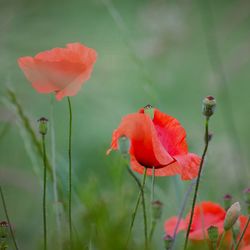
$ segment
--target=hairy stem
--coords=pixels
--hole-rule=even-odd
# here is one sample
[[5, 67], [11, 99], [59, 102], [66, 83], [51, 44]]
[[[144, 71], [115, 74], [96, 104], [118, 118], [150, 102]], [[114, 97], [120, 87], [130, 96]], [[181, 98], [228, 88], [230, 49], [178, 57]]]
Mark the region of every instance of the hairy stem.
[[196, 203], [197, 195], [199, 187], [200, 179], [204, 162], [204, 161], [207, 151], [209, 143], [209, 136], [208, 129], [209, 121], [209, 117], [206, 117], [205, 124], [205, 145], [201, 160], [199, 168], [198, 176], [196, 182], [194, 194], [192, 204], [192, 206], [190, 218], [186, 235], [185, 240], [184, 246], [184, 250], [188, 249], [187, 248], [188, 243], [188, 239], [190, 231], [193, 218], [195, 205]]
[[69, 133], [68, 148], [68, 152], [69, 168], [68, 185], [69, 191], [68, 198], [69, 208], [68, 212], [69, 222], [69, 232], [70, 244], [70, 248], [72, 248], [72, 214], [71, 210], [72, 202], [72, 159], [71, 155], [72, 151], [72, 139], [71, 141], [72, 133], [72, 109], [70, 99], [71, 98], [67, 97], [69, 110]]
[[47, 250], [47, 227], [46, 210], [46, 189], [47, 171], [47, 160], [46, 153], [45, 140], [45, 136], [43, 133], [42, 138], [43, 156], [44, 171], [43, 180], [43, 221], [44, 239], [44, 250]]

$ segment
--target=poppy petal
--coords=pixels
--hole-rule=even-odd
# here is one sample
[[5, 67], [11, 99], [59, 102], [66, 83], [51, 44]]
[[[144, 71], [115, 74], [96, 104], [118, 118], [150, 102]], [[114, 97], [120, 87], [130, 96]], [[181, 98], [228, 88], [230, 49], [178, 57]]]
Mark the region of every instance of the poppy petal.
[[181, 125], [177, 119], [162, 112], [157, 109], [155, 109], [153, 122], [157, 131], [157, 134], [161, 142], [169, 153], [171, 155], [175, 155], [184, 154], [188, 153], [188, 146], [186, 140], [186, 134], [185, 130]]
[[184, 180], [190, 180], [196, 178], [198, 175], [199, 168], [201, 159], [198, 155], [191, 153], [187, 153], [189, 154], [181, 155], [175, 155], [174, 157], [181, 167], [181, 179]]
[[[167, 220], [164, 225], [165, 230], [166, 234], [172, 236], [173, 238], [175, 230], [178, 220], [178, 217], [174, 216], [176, 217], [172, 217]], [[179, 232], [187, 229], [187, 223], [186, 225], [185, 220], [181, 219], [179, 223], [179, 225], [176, 232], [177, 233]]]
[[[164, 167], [156, 168], [155, 167], [154, 175], [157, 176], [173, 176], [181, 173], [181, 169], [179, 165], [179, 164], [172, 163]], [[130, 161], [131, 165], [131, 168], [136, 172], [143, 174], [144, 172], [145, 167], [140, 164], [136, 159], [136, 158], [132, 153], [131, 155]], [[147, 168], [147, 170], [146, 174], [150, 176], [152, 175], [152, 168]]]
[[139, 163], [146, 167], [150, 167], [155, 166], [156, 169], [158, 165], [159, 166], [166, 165], [172, 162], [173, 158], [169, 154], [164, 148], [158, 138], [152, 121], [148, 115], [143, 114], [140, 113], [130, 114], [124, 117], [123, 118], [118, 128], [114, 132], [112, 137], [111, 148], [117, 151], [118, 147], [118, 140], [120, 136], [124, 136], [128, 137], [131, 141], [131, 150]]

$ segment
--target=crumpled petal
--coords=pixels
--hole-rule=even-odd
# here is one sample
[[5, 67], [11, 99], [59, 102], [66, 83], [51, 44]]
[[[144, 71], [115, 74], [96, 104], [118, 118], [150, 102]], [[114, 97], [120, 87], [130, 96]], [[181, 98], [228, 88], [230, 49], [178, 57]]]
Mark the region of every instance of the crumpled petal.
[[[166, 221], [165, 222], [164, 226], [166, 234], [172, 236], [172, 237], [174, 236], [174, 232], [178, 221], [178, 217], [176, 216], [170, 218]], [[176, 232], [177, 233], [179, 232], [187, 229], [187, 224], [186, 226], [185, 220], [181, 219], [180, 218], [180, 222]]]

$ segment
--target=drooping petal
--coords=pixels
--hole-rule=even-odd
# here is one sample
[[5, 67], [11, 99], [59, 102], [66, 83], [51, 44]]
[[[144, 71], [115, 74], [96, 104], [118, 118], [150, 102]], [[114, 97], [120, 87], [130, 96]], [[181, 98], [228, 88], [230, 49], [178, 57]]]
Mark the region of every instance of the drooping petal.
[[131, 141], [131, 151], [137, 160], [140, 164], [146, 167], [150, 167], [154, 166], [155, 168], [160, 167], [163, 165], [167, 165], [173, 161], [173, 159], [165, 149], [159, 140], [155, 129], [152, 121], [148, 115], [143, 114], [139, 113], [131, 114], [124, 117], [123, 118], [120, 125], [114, 132], [112, 138], [111, 148], [115, 150], [118, 149], [118, 140], [120, 136], [124, 136], [128, 137]]
[[181, 168], [181, 176], [182, 180], [190, 180], [196, 178], [198, 175], [198, 173], [200, 165], [201, 158], [197, 155], [192, 153], [186, 153], [188, 154], [180, 155], [175, 155], [174, 157], [180, 166]]
[[[181, 169], [179, 165], [180, 164], [175, 164], [175, 162], [173, 162], [166, 166], [155, 168], [154, 175], [157, 176], [173, 176], [181, 173]], [[136, 159], [136, 157], [132, 154], [131, 153], [130, 161], [132, 170], [141, 174], [145, 173], [144, 172], [145, 167], [140, 164]], [[146, 174], [150, 176], [151, 176], [153, 171], [152, 168], [147, 168], [147, 170]]]

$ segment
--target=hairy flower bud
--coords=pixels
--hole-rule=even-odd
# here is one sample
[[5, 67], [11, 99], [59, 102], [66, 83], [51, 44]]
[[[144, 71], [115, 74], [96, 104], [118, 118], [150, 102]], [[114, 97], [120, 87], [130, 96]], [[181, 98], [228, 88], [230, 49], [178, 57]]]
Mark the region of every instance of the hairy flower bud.
[[219, 234], [218, 227], [214, 226], [210, 226], [207, 230], [209, 239], [211, 242], [213, 246], [213, 249], [217, 248], [216, 247], [219, 236]]
[[0, 238], [5, 239], [3, 238], [7, 238], [8, 234], [8, 223], [5, 221], [0, 221]]
[[44, 117], [42, 117], [38, 120], [39, 124], [39, 133], [43, 135], [46, 135], [47, 133], [47, 125], [48, 119]]
[[208, 117], [212, 116], [215, 110], [216, 105], [216, 101], [214, 97], [212, 96], [208, 96], [204, 98], [203, 101], [202, 111], [203, 115], [206, 115], [204, 116]]
[[241, 208], [239, 202], [235, 202], [237, 203], [232, 204], [228, 210], [227, 211], [226, 216], [224, 220], [224, 230], [226, 231], [232, 228], [232, 227], [236, 222], [238, 218], [240, 215]]
[[119, 150], [123, 156], [127, 156], [129, 154], [130, 146], [130, 142], [129, 138], [123, 135], [124, 136], [121, 136], [118, 140]]
[[144, 109], [144, 113], [149, 115], [152, 120], [154, 119], [154, 109], [152, 105], [149, 104], [145, 106]]
[[226, 194], [223, 198], [224, 202], [224, 207], [226, 211], [228, 210], [232, 203], [232, 196], [230, 194]]
[[170, 250], [172, 248], [174, 240], [172, 236], [168, 235], [167, 234], [164, 238], [165, 248], [166, 250]]
[[153, 201], [151, 205], [152, 205], [152, 214], [153, 220], [157, 220], [161, 218], [163, 203], [158, 200], [157, 201]]

